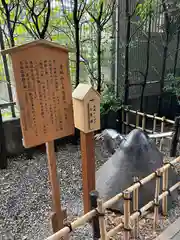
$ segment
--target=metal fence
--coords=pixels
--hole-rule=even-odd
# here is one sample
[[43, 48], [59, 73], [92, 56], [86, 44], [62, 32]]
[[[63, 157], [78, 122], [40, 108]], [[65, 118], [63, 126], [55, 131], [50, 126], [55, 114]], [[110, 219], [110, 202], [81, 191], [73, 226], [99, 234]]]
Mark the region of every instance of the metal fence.
[[[151, 22], [150, 51], [148, 60], [147, 53], [149, 18], [142, 22], [140, 16], [135, 12], [136, 0], [129, 0], [129, 14], [132, 15], [130, 19], [130, 29], [128, 71], [129, 83], [129, 99], [139, 99], [142, 92], [142, 84], [144, 80], [145, 69], [147, 68], [147, 60], [149, 64], [144, 96], [158, 96], [160, 93], [160, 80], [162, 77], [163, 65], [166, 64], [165, 69], [165, 73], [163, 77], [166, 83], [167, 73], [173, 73], [176, 67], [176, 76], [179, 76], [180, 69], [179, 52], [179, 44], [180, 35], [179, 31], [180, 23], [176, 4], [172, 5], [172, 1], [164, 0], [164, 2], [169, 4], [168, 10], [171, 14], [170, 19], [170, 24], [169, 28], [171, 33], [173, 28], [177, 29], [169, 37], [167, 48], [166, 61], [164, 62], [165, 41], [167, 33], [165, 29], [165, 16], [162, 7], [163, 1], [153, 0], [153, 2], [161, 2], [155, 9]], [[122, 97], [124, 88], [125, 68], [125, 64], [126, 58], [125, 54], [127, 29], [126, 10], [126, 5], [127, 1], [118, 0], [112, 21], [110, 20], [108, 24], [103, 31], [102, 38], [101, 52], [102, 56], [102, 75], [103, 83], [111, 82], [118, 86], [114, 89], [119, 92], [119, 96]], [[97, 71], [96, 42], [97, 34], [95, 26], [91, 23], [88, 14], [85, 13], [80, 23], [80, 46], [81, 50], [80, 79], [81, 82], [89, 82], [93, 84], [91, 78], [93, 73], [97, 77]], [[52, 17], [52, 21], [48, 31], [48, 37], [49, 39], [74, 48], [75, 44], [71, 34], [70, 28], [63, 14], [62, 8], [59, 7], [59, 11]], [[16, 101], [15, 96], [15, 90], [13, 78], [13, 74], [10, 62], [7, 56], [7, 60], [8, 66], [10, 83], [5, 73], [3, 65], [3, 58], [0, 59], [0, 104], [10, 102]], [[15, 38], [16, 46], [34, 39], [26, 33], [16, 33]], [[75, 72], [75, 54], [70, 54], [70, 69], [72, 84], [74, 88]], [[71, 14], [72, 19], [73, 7], [73, 0], [64, 0], [67, 14]], [[2, 111], [4, 116], [11, 116], [12, 107]], [[55, 7], [60, 6], [60, 1], [52, 0], [52, 11]], [[5, 37], [4, 42], [5, 48], [8, 47]], [[18, 109], [15, 109], [15, 113], [18, 114]], [[0, 38], [1, 43], [3, 38]]]
[[[97, 59], [96, 54], [96, 29], [94, 24], [90, 23], [88, 14], [84, 14], [81, 20], [80, 25], [80, 43], [81, 47], [80, 80], [82, 82], [92, 82], [90, 79], [92, 73], [96, 75], [97, 64], [96, 59]], [[67, 24], [66, 18], [69, 18], [72, 23], [73, 5], [73, 0], [64, 0], [64, 6], [66, 9], [66, 17], [64, 17], [63, 12], [61, 5], [61, 1], [53, 0], [51, 6], [53, 12], [55, 8], [59, 7], [59, 11], [55, 14], [53, 14], [48, 31], [48, 35], [47, 39], [55, 41], [63, 45], [73, 48], [75, 47], [75, 43], [72, 34], [72, 24], [70, 31], [69, 23]], [[11, 64], [7, 55], [7, 61], [9, 77], [9, 83], [7, 80], [7, 74], [5, 74], [4, 62], [2, 58], [0, 58], [0, 104], [6, 104], [6, 109], [3, 106], [2, 112], [3, 118], [18, 116], [19, 113], [18, 108], [15, 108], [15, 114], [11, 113], [13, 109], [7, 105], [8, 102], [16, 102], [15, 93], [15, 86], [13, 78], [13, 73]], [[107, 27], [103, 33], [102, 38], [102, 78], [106, 81], [110, 80], [110, 75], [111, 69], [109, 64], [110, 58], [110, 52], [107, 50], [111, 44], [111, 28]], [[34, 39], [27, 32], [15, 34], [15, 44], [19, 45], [30, 41]], [[70, 52], [70, 72], [72, 84], [73, 88], [75, 85], [75, 54]], [[3, 33], [1, 38], [0, 36], [0, 42], [2, 42], [5, 48], [9, 47], [5, 37], [3, 39]]]

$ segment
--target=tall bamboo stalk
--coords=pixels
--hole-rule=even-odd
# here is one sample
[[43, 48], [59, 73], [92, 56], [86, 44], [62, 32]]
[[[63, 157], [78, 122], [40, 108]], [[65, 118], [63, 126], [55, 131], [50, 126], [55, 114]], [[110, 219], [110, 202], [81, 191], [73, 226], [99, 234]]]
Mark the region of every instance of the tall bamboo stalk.
[[124, 240], [129, 240], [130, 236], [130, 230], [129, 232], [130, 228], [130, 192], [127, 190], [125, 190], [124, 193]]
[[156, 172], [156, 185], [155, 192], [154, 207], [154, 217], [153, 228], [154, 232], [156, 232], [156, 228], [158, 223], [159, 209], [159, 202], [160, 186], [160, 182], [161, 172], [159, 168]]

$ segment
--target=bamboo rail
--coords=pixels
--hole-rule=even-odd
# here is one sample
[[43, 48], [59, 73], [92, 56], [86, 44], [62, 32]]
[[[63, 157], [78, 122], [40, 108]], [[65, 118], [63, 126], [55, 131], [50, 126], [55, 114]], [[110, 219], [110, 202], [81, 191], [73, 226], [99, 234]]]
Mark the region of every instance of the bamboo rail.
[[[137, 182], [137, 178], [133, 185], [128, 188], [122, 193], [120, 193], [104, 203], [99, 198], [98, 201], [97, 208], [89, 212], [76, 220], [51, 236], [45, 240], [62, 240], [68, 239], [70, 233], [77, 228], [89, 222], [93, 217], [98, 215], [99, 219], [101, 236], [101, 240], [108, 240], [122, 229], [124, 228], [125, 232], [124, 233], [124, 239], [129, 240], [129, 235], [131, 228], [131, 223], [138, 219], [139, 217], [144, 215], [148, 210], [154, 206], [154, 231], [158, 221], [158, 212], [159, 202], [163, 200], [163, 208], [164, 214], [167, 210], [167, 201], [164, 200], [168, 195], [180, 186], [180, 182], [178, 182], [173, 186], [167, 190], [167, 172], [170, 167], [176, 168], [175, 164], [180, 163], [180, 156], [170, 162], [165, 162], [163, 166], [159, 169], [153, 173], [142, 179]], [[117, 226], [108, 232], [106, 232], [105, 226], [104, 213], [105, 209], [109, 208], [122, 198], [124, 198], [124, 223], [122, 217], [122, 222]], [[139, 187], [145, 184], [154, 179], [155, 177], [156, 179], [155, 199], [151, 201], [144, 206], [141, 209], [137, 210], [138, 202], [137, 191], [135, 195], [135, 191], [139, 189]], [[131, 216], [130, 211], [130, 193], [134, 193], [136, 200], [136, 204], [134, 204], [135, 211]], [[160, 178], [161, 174], [163, 177], [163, 191], [160, 195]]]
[[[154, 115], [150, 114], [148, 114], [135, 110], [137, 111], [127, 108], [129, 107], [123, 106], [121, 107], [122, 115], [122, 132], [126, 133], [126, 135], [129, 131], [129, 127], [134, 128], [140, 129], [148, 133], [151, 138], [155, 138], [156, 139], [156, 143], [158, 143], [158, 137], [160, 140], [160, 148], [159, 146], [160, 151], [162, 151], [165, 138], [171, 140], [171, 149], [174, 144], [173, 141], [173, 134], [175, 134], [176, 130], [173, 132], [164, 132], [166, 123], [170, 124], [174, 126], [176, 124], [174, 120], [167, 119], [163, 116], [164, 117], [158, 117], [156, 113]], [[153, 124], [152, 129], [149, 129], [145, 126], [147, 125], [146, 123], [148, 119], [152, 119], [153, 120]], [[131, 123], [130, 124], [130, 119], [129, 115], [130, 113], [135, 115], [136, 119], [135, 120], [135, 124]], [[160, 132], [157, 132], [157, 121], [160, 121]], [[175, 153], [174, 155], [171, 156], [175, 156]], [[161, 136], [162, 133], [162, 138]]]
[[166, 119], [164, 119], [164, 117], [158, 117], [155, 113], [154, 115], [150, 114], [146, 114], [142, 112], [129, 109], [130, 108], [124, 107], [122, 106], [123, 111], [126, 112], [128, 111], [130, 113], [134, 113], [132, 114], [138, 115], [143, 117], [144, 115], [145, 114], [147, 118], [159, 120], [159, 121], [163, 121], [163, 118], [164, 120], [164, 122], [172, 124], [176, 123], [175, 122], [174, 120]]

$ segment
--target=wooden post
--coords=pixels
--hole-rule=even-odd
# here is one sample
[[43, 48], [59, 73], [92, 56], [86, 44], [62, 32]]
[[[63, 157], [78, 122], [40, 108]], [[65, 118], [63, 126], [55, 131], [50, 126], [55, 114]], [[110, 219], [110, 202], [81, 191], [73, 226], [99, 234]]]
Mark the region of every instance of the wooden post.
[[56, 169], [56, 160], [54, 148], [54, 141], [46, 143], [46, 147], [48, 160], [49, 176], [49, 179], [51, 183], [52, 198], [53, 204], [53, 209], [52, 222], [53, 231], [56, 232], [62, 228], [63, 228], [63, 221], [65, 218], [65, 211], [64, 209], [64, 213], [61, 208], [60, 193], [59, 181], [58, 181]]
[[103, 201], [100, 199], [99, 198], [97, 202], [98, 210], [99, 214], [100, 214], [99, 218], [100, 234], [101, 235], [100, 238], [102, 240], [107, 240], [107, 235], [105, 221], [104, 214], [105, 216], [105, 209], [103, 207]]
[[[93, 217], [91, 222], [93, 230], [93, 240], [97, 240], [99, 239], [101, 235], [100, 236], [99, 220], [98, 216], [97, 215]], [[90, 197], [91, 210], [96, 209], [97, 207], [97, 202], [99, 195], [97, 191], [92, 191], [89, 193]]]
[[156, 172], [156, 185], [155, 192], [154, 207], [154, 219], [153, 228], [154, 232], [156, 232], [156, 228], [158, 223], [159, 213], [159, 199], [160, 189], [160, 185], [161, 171], [158, 169]]
[[[161, 133], [165, 132], [164, 131], [165, 121], [165, 117], [162, 117], [161, 128]], [[160, 151], [162, 151], [163, 146], [164, 138], [161, 138], [160, 143]]]
[[136, 113], [136, 128], [139, 128], [139, 115], [137, 110]]
[[[162, 190], [163, 192], [167, 191], [168, 187], [168, 169], [166, 169], [163, 171], [162, 178], [163, 176]], [[167, 194], [162, 200], [162, 212], [163, 216], [167, 216], [167, 201], [168, 199]], [[165, 159], [164, 161], [164, 165], [166, 165], [168, 162], [169, 161]]]
[[174, 133], [171, 144], [170, 153], [170, 157], [174, 157], [176, 156], [177, 146], [179, 141], [180, 133], [180, 117], [177, 117], [175, 120], [174, 129]]
[[91, 191], [95, 190], [95, 159], [94, 140], [94, 134], [93, 132], [87, 133], [85, 133], [81, 131], [80, 133], [81, 143], [82, 164], [82, 172], [83, 190], [83, 194], [84, 210], [84, 214], [85, 214], [90, 211], [90, 207], [89, 194]]
[[[139, 203], [138, 205], [139, 195], [139, 188], [136, 188], [133, 192], [133, 210], [134, 212], [138, 211], [138, 207]], [[134, 238], [138, 238], [139, 232], [139, 218], [137, 217], [134, 221]], [[138, 177], [134, 177], [134, 183], [136, 183], [139, 179]]]
[[0, 109], [0, 169], [6, 169], [7, 167], [7, 155], [5, 141], [5, 137], [3, 125], [1, 110], [1, 107]]
[[142, 117], [142, 130], [145, 131], [146, 117], [145, 112]]
[[157, 114], [155, 112], [153, 122], [153, 133], [157, 132], [156, 131], [156, 120], [157, 122], [156, 118]]
[[123, 195], [124, 199], [124, 240], [129, 240], [130, 236], [130, 199], [131, 201], [130, 196], [130, 192], [127, 190], [125, 190], [123, 194], [125, 195]]

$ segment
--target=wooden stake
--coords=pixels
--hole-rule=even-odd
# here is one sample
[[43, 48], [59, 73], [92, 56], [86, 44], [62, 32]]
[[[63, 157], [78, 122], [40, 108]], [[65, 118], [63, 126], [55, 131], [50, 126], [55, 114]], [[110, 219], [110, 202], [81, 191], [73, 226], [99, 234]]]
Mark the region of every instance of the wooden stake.
[[98, 207], [98, 211], [100, 215], [99, 218], [100, 233], [101, 235], [100, 239], [103, 240], [107, 240], [107, 236], [106, 227], [104, 215], [105, 214], [105, 210], [103, 206], [103, 201], [100, 199], [98, 199], [97, 203]]
[[[138, 209], [138, 207], [139, 203], [138, 205], [139, 193], [139, 188], [136, 188], [133, 192], [133, 210], [135, 213]], [[137, 217], [134, 221], [134, 238], [137, 238], [139, 234], [139, 218]], [[138, 177], [134, 177], [134, 183], [136, 183], [139, 179]]]
[[46, 147], [48, 159], [49, 177], [49, 179], [51, 183], [51, 187], [53, 204], [53, 210], [54, 214], [52, 216], [52, 223], [53, 231], [56, 232], [62, 228], [63, 228], [63, 223], [64, 217], [61, 209], [60, 192], [59, 182], [57, 177], [56, 164], [56, 158], [54, 148], [54, 143], [53, 141], [51, 142], [46, 143]]
[[[92, 231], [93, 236], [93, 240], [96, 240], [100, 238], [100, 234], [99, 219], [97, 212], [96, 211], [96, 215], [92, 217], [91, 221]], [[89, 195], [90, 195], [90, 198], [91, 210], [97, 209], [98, 205], [97, 205], [99, 194], [97, 191], [91, 191]]]
[[156, 228], [158, 223], [159, 211], [159, 201], [160, 187], [160, 183], [161, 171], [159, 168], [156, 172], [156, 185], [155, 192], [154, 207], [154, 219], [153, 228], [154, 232], [156, 232]]
[[80, 133], [81, 143], [82, 164], [82, 170], [83, 190], [83, 195], [84, 209], [84, 213], [86, 213], [90, 211], [91, 207], [90, 205], [89, 194], [91, 191], [95, 190], [95, 161], [94, 142], [94, 134], [93, 132], [87, 133], [85, 133], [81, 131]]
[[129, 240], [130, 236], [130, 192], [127, 190], [125, 190], [124, 193], [124, 240]]
[[[168, 187], [168, 169], [165, 169], [162, 176], [163, 177], [162, 190], [163, 192], [167, 191]], [[163, 216], [167, 216], [167, 196], [165, 196], [162, 200], [162, 212]], [[165, 166], [168, 162], [167, 160], [164, 160], [164, 164]]]

